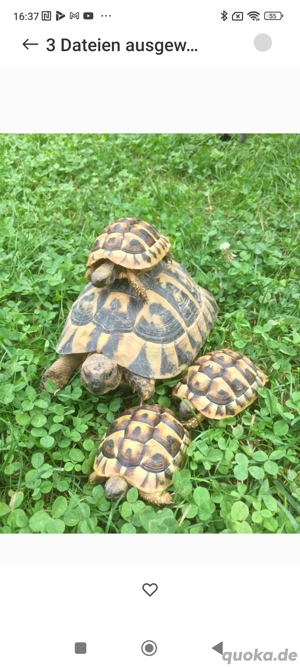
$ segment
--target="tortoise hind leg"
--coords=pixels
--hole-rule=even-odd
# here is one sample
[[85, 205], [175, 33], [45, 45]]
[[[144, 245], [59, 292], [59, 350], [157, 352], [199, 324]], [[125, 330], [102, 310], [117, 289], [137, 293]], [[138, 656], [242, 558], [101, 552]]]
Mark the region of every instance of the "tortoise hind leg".
[[168, 253], [164, 256], [164, 260], [169, 263], [173, 261], [174, 258], [172, 253], [170, 252], [166, 252]]
[[143, 302], [147, 302], [148, 301], [147, 292], [145, 288], [140, 280], [133, 270], [129, 269], [127, 269], [127, 278], [129, 283], [133, 288], [138, 295], [142, 300]]
[[146, 493], [143, 491], [139, 490], [139, 493], [142, 499], [153, 504], [159, 505], [168, 504], [172, 504], [172, 501], [173, 502], [171, 493], [163, 491], [159, 491], [151, 493]]
[[83, 362], [87, 356], [85, 352], [84, 354], [73, 354], [65, 355], [60, 358], [56, 361], [47, 369], [42, 377], [40, 384], [40, 391], [44, 390], [45, 383], [48, 379], [52, 381], [57, 385], [57, 392], [67, 385], [72, 376], [75, 371]]

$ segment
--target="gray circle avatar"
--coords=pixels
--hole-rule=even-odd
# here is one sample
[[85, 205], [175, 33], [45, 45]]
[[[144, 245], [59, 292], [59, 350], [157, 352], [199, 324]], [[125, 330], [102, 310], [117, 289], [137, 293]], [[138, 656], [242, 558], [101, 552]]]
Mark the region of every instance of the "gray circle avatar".
[[257, 50], [263, 52], [267, 51], [271, 48], [272, 44], [272, 40], [270, 36], [266, 34], [260, 34], [255, 37], [254, 41], [254, 45]]

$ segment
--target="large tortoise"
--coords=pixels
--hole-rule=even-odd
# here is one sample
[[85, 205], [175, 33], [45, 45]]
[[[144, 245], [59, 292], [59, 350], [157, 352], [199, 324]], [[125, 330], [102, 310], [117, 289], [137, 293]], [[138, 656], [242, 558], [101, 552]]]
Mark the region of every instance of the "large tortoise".
[[116, 499], [125, 493], [130, 485], [138, 489], [140, 495], [143, 499], [158, 505], [172, 503], [172, 496], [166, 490], [172, 482], [172, 476], [173, 472], [180, 469], [184, 464], [187, 447], [190, 442], [190, 436], [187, 430], [178, 420], [172, 411], [159, 405], [145, 405], [128, 409], [110, 425], [101, 442], [94, 463], [94, 472], [89, 476], [92, 484], [105, 482], [105, 494], [107, 499]]
[[190, 408], [193, 409], [200, 421], [206, 418], [218, 420], [236, 415], [250, 405], [258, 396], [257, 390], [267, 382], [267, 376], [260, 369], [255, 366], [251, 360], [241, 353], [227, 348], [208, 353], [194, 361], [183, 377], [173, 389], [173, 396], [181, 400], [179, 411], [182, 418], [186, 420], [186, 425], [190, 428], [197, 427], [197, 419], [192, 417]]
[[137, 393], [141, 404], [149, 399], [155, 391], [155, 380], [174, 377], [190, 365], [204, 343], [213, 326], [217, 313], [216, 301], [207, 291], [196, 284], [183, 267], [175, 262], [171, 264], [162, 261], [155, 267], [140, 277], [148, 295], [147, 304], [141, 301], [126, 279], [118, 280], [112, 285], [98, 288], [88, 283], [72, 307], [56, 349], [62, 356], [44, 373], [41, 383], [42, 389], [47, 379], [54, 381], [59, 391], [67, 384], [75, 370], [81, 365], [81, 382], [93, 394], [100, 395], [115, 389], [122, 382], [130, 385]]
[[152, 268], [164, 258], [167, 262], [173, 260], [170, 251], [170, 240], [161, 234], [150, 224], [137, 218], [120, 218], [115, 222], [108, 225], [96, 239], [86, 265], [90, 267], [86, 272], [86, 276], [95, 286], [100, 287], [106, 284], [112, 284], [117, 277], [126, 278], [143, 301], [147, 301], [147, 295], [146, 290], [139, 277], [141, 271], [147, 271]]

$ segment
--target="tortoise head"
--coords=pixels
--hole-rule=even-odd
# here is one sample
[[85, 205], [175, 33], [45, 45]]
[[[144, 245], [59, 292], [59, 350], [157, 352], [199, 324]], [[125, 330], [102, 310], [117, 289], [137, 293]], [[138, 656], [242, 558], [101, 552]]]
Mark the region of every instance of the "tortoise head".
[[127, 481], [123, 478], [116, 476], [117, 477], [112, 477], [108, 479], [105, 485], [105, 495], [107, 499], [111, 500], [115, 500], [125, 494], [128, 489], [128, 485]]
[[102, 263], [97, 267], [91, 273], [90, 279], [93, 285], [97, 287], [101, 287], [105, 285], [109, 285], [113, 283], [117, 276], [119, 271], [119, 267], [114, 264], [109, 260], [105, 261], [107, 262]]
[[179, 410], [180, 417], [184, 420], [190, 419], [192, 415], [191, 408], [192, 410], [192, 405], [190, 401], [187, 401], [185, 398], [185, 401], [181, 401], [180, 403]]
[[95, 353], [88, 356], [82, 365], [81, 370], [81, 382], [90, 393], [97, 395], [101, 395], [117, 388], [122, 378], [122, 371], [115, 361], [99, 353]]

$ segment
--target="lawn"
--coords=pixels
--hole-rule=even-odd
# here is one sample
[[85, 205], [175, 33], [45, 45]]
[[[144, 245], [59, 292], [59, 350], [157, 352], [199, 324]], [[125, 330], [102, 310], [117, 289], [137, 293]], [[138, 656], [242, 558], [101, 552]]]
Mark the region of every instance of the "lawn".
[[[225, 144], [216, 135], [0, 135], [0, 335], [1, 357], [0, 414], [0, 533], [296, 533], [300, 531], [299, 437], [300, 425], [299, 346], [300, 341], [299, 288], [300, 236], [300, 135], [251, 135], [241, 144], [237, 135]], [[202, 352], [227, 346], [247, 354], [269, 377], [267, 385], [259, 391], [258, 400], [238, 416], [218, 422], [206, 419], [194, 432], [185, 468], [173, 475], [174, 506], [159, 508], [141, 501], [135, 488], [129, 490], [126, 497], [113, 503], [105, 499], [102, 485], [92, 487], [88, 481], [97, 447], [108, 425], [126, 408], [137, 404], [137, 398], [125, 387], [97, 398], [81, 387], [78, 372], [66, 388], [53, 398], [51, 384], [39, 394], [39, 381], [44, 371], [57, 357], [54, 349], [71, 306], [86, 283], [85, 264], [93, 242], [104, 226], [122, 216], [135, 216], [152, 223], [171, 240], [173, 254], [197, 282], [213, 294], [219, 306], [219, 316]], [[157, 382], [157, 391], [151, 402], [178, 409], [169, 396], [176, 381]], [[225, 243], [231, 244], [225, 251], [219, 248]]]

